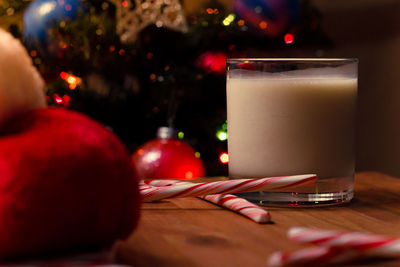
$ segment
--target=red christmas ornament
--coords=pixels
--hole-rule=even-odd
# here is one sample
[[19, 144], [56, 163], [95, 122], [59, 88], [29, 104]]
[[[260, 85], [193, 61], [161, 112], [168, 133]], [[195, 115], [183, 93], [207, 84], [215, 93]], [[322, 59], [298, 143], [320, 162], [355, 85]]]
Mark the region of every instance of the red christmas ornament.
[[172, 137], [173, 135], [173, 129], [165, 127], [161, 127], [158, 132], [157, 138], [146, 143], [135, 152], [133, 156], [133, 161], [136, 166], [136, 168], [140, 179], [161, 179], [165, 178], [186, 179], [186, 180], [204, 176], [205, 173], [203, 164], [200, 158], [196, 157], [195, 151], [188, 145]]

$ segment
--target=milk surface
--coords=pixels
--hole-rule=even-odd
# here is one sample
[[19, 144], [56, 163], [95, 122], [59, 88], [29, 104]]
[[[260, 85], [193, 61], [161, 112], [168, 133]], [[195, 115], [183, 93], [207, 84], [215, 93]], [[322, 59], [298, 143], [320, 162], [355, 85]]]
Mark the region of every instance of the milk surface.
[[266, 76], [261, 73], [249, 76], [243, 75], [234, 76], [230, 73], [227, 80], [228, 151], [229, 155], [229, 174], [231, 178], [262, 177], [280, 175], [315, 173], [321, 178], [352, 176], [354, 172], [354, 131], [357, 90], [357, 79], [352, 77], [307, 75], [303, 77], [283, 77], [279, 74]]

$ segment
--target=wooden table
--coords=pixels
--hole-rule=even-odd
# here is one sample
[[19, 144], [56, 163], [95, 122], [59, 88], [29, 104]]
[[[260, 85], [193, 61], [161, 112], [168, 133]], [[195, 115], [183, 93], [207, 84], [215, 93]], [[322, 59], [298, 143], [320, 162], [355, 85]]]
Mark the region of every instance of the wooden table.
[[[362, 231], [396, 236], [400, 236], [400, 179], [374, 172], [364, 172], [356, 175], [355, 198], [351, 203], [346, 205], [320, 208], [269, 208], [273, 220], [273, 224], [260, 225], [242, 216], [196, 198], [176, 199], [168, 200], [158, 203], [145, 203], [142, 208], [142, 217], [138, 228], [127, 241], [117, 243], [115, 250], [118, 261], [136, 266], [266, 266], [266, 260], [271, 253], [278, 250], [289, 251], [306, 247], [286, 240], [286, 231], [293, 226], [303, 226], [327, 229], [335, 229], [347, 231]], [[400, 266], [400, 259], [382, 262], [374, 262], [358, 266]]]

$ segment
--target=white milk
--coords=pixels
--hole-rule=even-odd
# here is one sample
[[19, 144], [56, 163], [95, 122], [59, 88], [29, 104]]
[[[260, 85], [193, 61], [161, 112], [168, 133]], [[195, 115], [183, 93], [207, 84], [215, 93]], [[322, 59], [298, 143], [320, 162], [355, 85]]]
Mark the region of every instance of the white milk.
[[229, 156], [229, 174], [231, 178], [261, 177], [311, 173], [317, 173], [318, 179], [349, 176], [351, 180], [354, 172], [354, 130], [357, 89], [357, 78], [315, 76], [301, 77], [282, 77], [278, 75], [271, 75], [266, 77], [261, 73], [247, 77], [243, 75], [232, 76], [234, 69], [229, 75], [227, 81], [228, 148]]

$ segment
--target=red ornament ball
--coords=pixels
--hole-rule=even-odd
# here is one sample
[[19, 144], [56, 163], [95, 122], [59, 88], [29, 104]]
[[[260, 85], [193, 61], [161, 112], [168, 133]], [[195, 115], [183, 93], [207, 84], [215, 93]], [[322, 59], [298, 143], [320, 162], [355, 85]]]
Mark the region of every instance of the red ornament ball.
[[135, 227], [138, 221], [141, 201], [138, 191], [137, 175], [131, 163], [131, 157], [117, 137], [102, 126], [83, 115], [62, 109], [48, 108], [31, 111], [8, 122], [0, 131], [0, 259], [41, 254], [53, 252], [100, 247], [111, 243], [118, 238], [125, 238]]
[[160, 137], [147, 142], [141, 146], [134, 154], [132, 158], [138, 173], [140, 179], [165, 179], [169, 178], [190, 180], [195, 178], [205, 176], [204, 166], [200, 158], [196, 157], [195, 151], [188, 145], [178, 139], [167, 137]]

